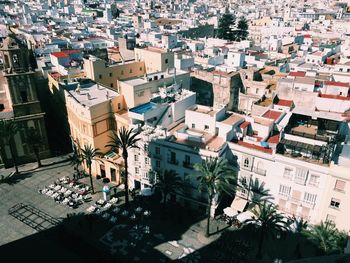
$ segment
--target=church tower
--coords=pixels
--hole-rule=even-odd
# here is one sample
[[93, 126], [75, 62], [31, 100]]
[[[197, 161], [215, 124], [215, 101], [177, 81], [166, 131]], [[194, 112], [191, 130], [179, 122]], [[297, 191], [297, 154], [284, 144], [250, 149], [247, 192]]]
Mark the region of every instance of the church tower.
[[[5, 90], [9, 101], [9, 105], [13, 112], [13, 119], [17, 126], [19, 131], [14, 137], [16, 147], [15, 148], [16, 159], [18, 163], [23, 163], [31, 161], [35, 161], [35, 156], [30, 146], [27, 141], [27, 131], [32, 127], [40, 134], [42, 141], [40, 148], [40, 158], [47, 158], [49, 155], [49, 150], [44, 117], [45, 113], [42, 112], [36, 86], [34, 67], [36, 66], [35, 59], [31, 50], [28, 50], [27, 43], [21, 40], [10, 30], [9, 35], [4, 41], [0, 49], [3, 59], [3, 76], [5, 79]], [[13, 162], [5, 151], [2, 155], [5, 165]]]

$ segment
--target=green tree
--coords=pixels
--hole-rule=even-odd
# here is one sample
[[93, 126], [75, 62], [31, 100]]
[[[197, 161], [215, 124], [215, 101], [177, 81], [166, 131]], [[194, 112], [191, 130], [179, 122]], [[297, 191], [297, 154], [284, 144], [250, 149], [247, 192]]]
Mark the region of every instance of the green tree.
[[26, 129], [26, 141], [29, 146], [33, 152], [37, 161], [38, 167], [40, 167], [42, 166], [40, 156], [40, 146], [44, 144], [44, 141], [41, 135], [34, 127], [29, 127], [31, 128]]
[[319, 224], [311, 226], [306, 230], [303, 231], [303, 234], [312, 242], [326, 255], [334, 253], [342, 253], [346, 243], [347, 238], [346, 234], [338, 230], [333, 222], [326, 220], [328, 221], [323, 221]]
[[162, 202], [163, 206], [163, 210], [165, 211], [166, 204], [168, 195], [171, 194], [176, 194], [180, 192], [183, 186], [181, 178], [178, 175], [174, 170], [165, 170], [159, 177], [159, 178], [158, 182], [152, 187], [161, 191], [163, 200]]
[[249, 201], [249, 205], [248, 207], [249, 209], [253, 209], [255, 205], [257, 205], [261, 204], [266, 201], [273, 199], [273, 198], [269, 192], [269, 191], [270, 190], [265, 188], [265, 183], [260, 181], [257, 177], [253, 181], [250, 177], [248, 183], [246, 178], [242, 177], [241, 177], [239, 181], [239, 186], [244, 189], [247, 193], [247, 200]]
[[232, 27], [234, 26], [235, 22], [235, 16], [229, 13], [228, 9], [227, 8], [225, 12], [222, 16], [219, 21], [217, 36], [218, 38], [232, 41], [234, 38], [233, 30]]
[[302, 232], [306, 230], [308, 225], [308, 222], [301, 217], [297, 217], [293, 215], [291, 222], [291, 229], [297, 236], [297, 243], [295, 251], [297, 258], [302, 258], [301, 252], [300, 249], [300, 236], [302, 233]]
[[98, 151], [98, 149], [95, 149], [89, 144], [84, 146], [82, 150], [82, 158], [85, 162], [88, 169], [89, 176], [90, 178], [90, 182], [92, 190], [92, 194], [94, 194], [94, 188], [92, 176], [91, 170], [92, 160], [94, 160], [100, 154]]
[[14, 147], [15, 149], [14, 141], [14, 137], [17, 132], [18, 132], [18, 128], [16, 124], [13, 120], [1, 120], [0, 123], [0, 134], [1, 142], [4, 146], [8, 145], [10, 150], [11, 157], [15, 168], [15, 173], [17, 174], [19, 173], [17, 161], [17, 158], [15, 154]]
[[227, 160], [215, 158], [208, 158], [200, 164], [198, 163], [194, 165], [194, 169], [200, 173], [200, 176], [197, 177], [197, 181], [199, 181], [199, 192], [206, 191], [208, 199], [207, 208], [207, 219], [206, 236], [209, 236], [210, 220], [210, 211], [211, 207], [214, 197], [223, 193], [231, 194], [235, 191], [234, 182], [236, 179], [236, 174], [233, 166], [228, 163]]
[[124, 162], [124, 172], [125, 180], [124, 184], [125, 188], [125, 202], [127, 206], [129, 202], [128, 176], [128, 150], [132, 148], [138, 148], [137, 143], [140, 139], [141, 138], [136, 138], [139, 134], [139, 132], [135, 132], [134, 129], [127, 130], [125, 127], [121, 127], [118, 131], [119, 132], [113, 132], [113, 136], [109, 136], [111, 140], [106, 146], [106, 147], [110, 147], [113, 149], [111, 150], [119, 149], [117, 150], [122, 150], [122, 155]]
[[239, 21], [238, 20], [237, 30], [234, 31], [234, 39], [237, 41], [246, 40], [248, 36], [249, 32], [248, 31], [248, 22], [245, 17], [241, 17]]
[[287, 223], [286, 223], [282, 214], [278, 213], [275, 205], [266, 201], [261, 204], [257, 205], [251, 210], [255, 217], [256, 218], [249, 219], [244, 222], [244, 224], [253, 224], [259, 231], [259, 238], [258, 249], [256, 257], [260, 259], [262, 258], [262, 249], [264, 240], [267, 238], [267, 235], [271, 235], [273, 238], [280, 234], [284, 231], [288, 231], [289, 229]]
[[79, 143], [76, 145], [74, 145], [73, 155], [72, 155], [70, 163], [73, 167], [74, 165], [74, 169], [76, 172], [78, 176], [79, 173], [79, 167], [83, 162], [83, 158], [80, 151], [81, 150], [80, 147]]

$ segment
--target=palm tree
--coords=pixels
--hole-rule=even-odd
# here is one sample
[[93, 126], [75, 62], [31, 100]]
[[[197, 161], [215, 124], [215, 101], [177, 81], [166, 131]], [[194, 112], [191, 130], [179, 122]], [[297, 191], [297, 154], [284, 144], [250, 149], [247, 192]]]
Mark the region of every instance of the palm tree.
[[89, 143], [88, 145], [84, 145], [84, 147], [82, 150], [82, 159], [85, 160], [89, 173], [90, 181], [92, 190], [92, 194], [94, 194], [94, 189], [92, 177], [91, 170], [92, 160], [101, 154], [98, 151], [98, 149], [94, 149]]
[[209, 157], [211, 158], [208, 158], [200, 164], [198, 163], [194, 165], [194, 169], [202, 174], [196, 178], [199, 182], [199, 192], [203, 191], [207, 192], [208, 196], [207, 211], [207, 222], [206, 235], [208, 238], [209, 234], [210, 216], [210, 211], [213, 200], [216, 195], [219, 195], [224, 192], [229, 194], [233, 194], [234, 190], [233, 182], [236, 178], [234, 168], [227, 161], [227, 160]]
[[159, 190], [162, 192], [163, 200], [162, 202], [163, 206], [163, 210], [165, 211], [166, 204], [167, 200], [167, 196], [170, 194], [175, 194], [179, 192], [182, 188], [183, 186], [181, 178], [178, 175], [174, 170], [165, 170], [159, 177], [159, 179], [157, 183], [152, 187]]
[[141, 138], [136, 138], [139, 134], [139, 132], [135, 132], [133, 128], [129, 130], [128, 131], [125, 127], [121, 127], [118, 131], [118, 132], [113, 131], [113, 135], [108, 137], [110, 137], [111, 141], [105, 146], [110, 148], [111, 146], [112, 150], [117, 149], [122, 150], [122, 156], [124, 160], [124, 167], [125, 185], [124, 183], [125, 189], [125, 202], [127, 206], [129, 202], [128, 175], [128, 149], [134, 148], [138, 148], [137, 143], [140, 139]]
[[15, 173], [17, 174], [19, 173], [16, 156], [14, 150], [14, 144], [13, 146], [14, 140], [14, 135], [18, 132], [18, 128], [16, 124], [13, 120], [1, 120], [0, 123], [0, 138], [3, 138], [5, 142], [5, 145], [8, 145], [10, 150], [11, 157], [13, 161], [15, 168]]
[[265, 183], [260, 181], [257, 177], [253, 181], [250, 177], [249, 183], [247, 183], [246, 178], [241, 177], [239, 181], [239, 186], [247, 191], [247, 201], [249, 201], [249, 204], [248, 209], [253, 209], [255, 205], [257, 205], [269, 200], [273, 199], [273, 198], [269, 192], [270, 190], [265, 188]]
[[341, 232], [336, 228], [335, 224], [331, 221], [327, 220], [328, 221], [321, 221], [321, 223], [317, 225], [310, 226], [309, 229], [303, 231], [303, 234], [312, 242], [317, 245], [325, 255], [338, 252], [342, 252], [346, 242], [347, 236], [345, 233]]
[[76, 172], [78, 176], [79, 173], [79, 167], [83, 162], [83, 158], [80, 152], [80, 148], [79, 143], [78, 145], [74, 145], [74, 149], [72, 157], [70, 163], [73, 167], [74, 165], [74, 169]]
[[259, 233], [260, 232], [258, 249], [256, 257], [262, 259], [262, 246], [264, 241], [269, 233], [275, 237], [283, 231], [287, 231], [289, 229], [286, 223], [282, 214], [278, 213], [275, 205], [266, 201], [261, 204], [257, 204], [252, 210], [252, 214], [253, 213], [255, 217], [251, 219], [246, 220], [243, 224], [252, 224], [259, 229]]
[[30, 127], [30, 128], [26, 130], [26, 141], [34, 153], [35, 156], [37, 161], [38, 167], [39, 168], [42, 166], [40, 156], [40, 146], [43, 145], [44, 142], [42, 137], [38, 131], [33, 127]]
[[302, 256], [300, 250], [300, 237], [301, 233], [307, 229], [308, 223], [303, 217], [297, 217], [294, 215], [292, 216], [290, 227], [291, 225], [291, 229], [297, 236], [297, 243], [295, 251], [297, 258], [302, 258]]

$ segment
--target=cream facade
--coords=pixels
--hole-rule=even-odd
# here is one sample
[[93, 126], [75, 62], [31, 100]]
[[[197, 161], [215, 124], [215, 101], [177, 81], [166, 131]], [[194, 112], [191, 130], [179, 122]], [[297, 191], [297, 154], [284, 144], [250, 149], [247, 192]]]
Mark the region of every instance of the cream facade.
[[145, 63], [146, 67], [146, 73], [149, 74], [157, 72], [163, 72], [167, 70], [168, 69], [174, 68], [174, 53], [161, 48], [151, 47], [147, 47], [145, 48], [136, 48], [134, 49], [135, 55], [135, 60], [138, 61], [142, 61]]

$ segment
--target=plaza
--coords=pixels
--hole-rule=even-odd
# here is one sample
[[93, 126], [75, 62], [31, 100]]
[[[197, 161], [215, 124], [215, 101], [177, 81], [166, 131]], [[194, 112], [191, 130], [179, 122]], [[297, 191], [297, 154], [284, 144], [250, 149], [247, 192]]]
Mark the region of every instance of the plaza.
[[[7, 253], [20, 244], [41, 235], [48, 235], [45, 239], [58, 244], [52, 246], [45, 244], [41, 246], [48, 246], [47, 253], [53, 249], [57, 249], [61, 252], [58, 258], [72, 254], [69, 244], [75, 239], [83, 240], [84, 247], [90, 247], [89, 252], [94, 253], [99, 257], [117, 258], [127, 262], [137, 262], [146, 258], [153, 259], [158, 258], [160, 263], [173, 260], [201, 262], [200, 254], [195, 252], [220, 236], [214, 233], [209, 239], [204, 237], [205, 215], [197, 215], [190, 211], [180, 211], [175, 204], [173, 209], [167, 207], [166, 218], [157, 200], [132, 200], [129, 207], [125, 207], [121, 188], [117, 190], [119, 200], [107, 211], [95, 213], [88, 210], [92, 206], [97, 206], [97, 201], [103, 200], [102, 188], [105, 184], [100, 180], [94, 179], [95, 192], [90, 202], [84, 202], [75, 209], [61, 203], [57, 203], [50, 197], [45, 194], [41, 194], [38, 190], [49, 186], [60, 178], [68, 177], [73, 178], [74, 169], [69, 162], [70, 155], [43, 160], [44, 167], [35, 170], [35, 163], [20, 166], [20, 175], [12, 175], [12, 169], [1, 170], [0, 197], [2, 201], [0, 205], [0, 244]], [[212, 225], [212, 231], [226, 227], [224, 223], [214, 221]], [[79, 251], [76, 262], [85, 261], [82, 251]], [[56, 239], [56, 234], [68, 231], [63, 239]], [[85, 177], [78, 180], [89, 185], [89, 178]], [[135, 218], [131, 215], [139, 214], [145, 215], [148, 210], [150, 215]], [[35, 241], [28, 246], [34, 246], [33, 251], [27, 253], [35, 253]], [[113, 190], [117, 186], [108, 182], [109, 187]], [[14, 258], [24, 256], [23, 254], [17, 254]]]

